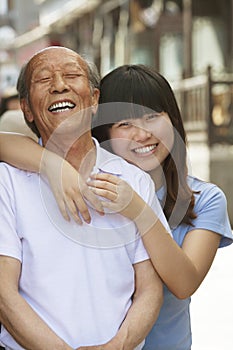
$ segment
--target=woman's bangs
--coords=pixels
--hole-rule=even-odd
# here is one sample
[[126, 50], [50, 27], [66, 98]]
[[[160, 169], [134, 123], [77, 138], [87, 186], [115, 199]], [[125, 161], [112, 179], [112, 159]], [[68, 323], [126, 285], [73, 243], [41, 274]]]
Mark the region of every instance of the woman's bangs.
[[133, 104], [135, 104], [143, 106], [147, 114], [149, 109], [151, 113], [152, 112], [160, 112], [164, 111], [163, 104], [159, 95], [154, 90], [154, 86], [151, 86], [151, 88], [149, 84], [148, 85], [135, 90], [132, 100]]
[[131, 102], [110, 102], [108, 103], [103, 103], [99, 106], [97, 115], [94, 118], [94, 123], [96, 126], [96, 123], [103, 125], [107, 125], [107, 124], [111, 125], [119, 122], [123, 120], [132, 119], [142, 118], [145, 114], [151, 113], [151, 110], [145, 106]]

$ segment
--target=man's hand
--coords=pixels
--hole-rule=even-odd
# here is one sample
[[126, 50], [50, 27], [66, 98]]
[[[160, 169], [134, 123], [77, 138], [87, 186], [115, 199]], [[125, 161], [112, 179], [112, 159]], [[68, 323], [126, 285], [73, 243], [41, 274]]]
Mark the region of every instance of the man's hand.
[[[113, 348], [111, 349], [106, 347], [106, 344], [102, 344], [104, 345], [92, 346], [86, 346], [77, 348], [76, 350], [113, 350]], [[117, 350], [116, 348], [115, 350]]]
[[[123, 350], [123, 348], [121, 347], [118, 348], [113, 345], [112, 343], [112, 345], [109, 343], [105, 343], [107, 344], [104, 344], [96, 346], [88, 346], [80, 347], [77, 349], [75, 350]], [[132, 349], [127, 349], [130, 350]]]
[[[113, 339], [105, 344], [94, 346], [83, 346], [76, 349], [77, 350], [124, 350], [124, 348], [122, 342], [118, 342], [118, 344], [115, 340], [115, 336]], [[127, 350], [135, 350], [132, 348], [127, 348]]]

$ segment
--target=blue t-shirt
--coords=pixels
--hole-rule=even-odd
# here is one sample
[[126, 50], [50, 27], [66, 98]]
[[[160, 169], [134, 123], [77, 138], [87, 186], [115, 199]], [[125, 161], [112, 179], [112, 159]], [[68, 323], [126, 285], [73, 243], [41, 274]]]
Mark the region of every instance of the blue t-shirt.
[[[200, 193], [195, 195], [195, 211], [197, 218], [193, 221], [194, 227], [184, 224], [182, 224], [172, 230], [173, 236], [180, 247], [187, 233], [196, 229], [207, 229], [222, 235], [220, 243], [220, 247], [227, 246], [233, 242], [233, 236], [227, 212], [227, 205], [225, 195], [216, 185], [202, 181], [196, 178], [188, 176], [188, 183], [191, 189]], [[181, 300], [175, 297], [164, 284], [164, 302], [157, 320], [151, 331], [147, 337], [143, 350], [190, 350], [192, 341], [191, 333], [190, 314], [190, 304], [191, 298]], [[156, 194], [161, 200], [161, 191]]]

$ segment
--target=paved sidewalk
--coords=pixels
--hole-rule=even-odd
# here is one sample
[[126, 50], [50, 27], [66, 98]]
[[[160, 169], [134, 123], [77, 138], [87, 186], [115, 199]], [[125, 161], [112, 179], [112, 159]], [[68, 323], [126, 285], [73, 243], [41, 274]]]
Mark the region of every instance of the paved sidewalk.
[[214, 262], [209, 273], [203, 283], [194, 295], [193, 294], [191, 305], [191, 315], [193, 338], [193, 345], [192, 350], [233, 350], [233, 243], [231, 246], [221, 249], [219, 249]]

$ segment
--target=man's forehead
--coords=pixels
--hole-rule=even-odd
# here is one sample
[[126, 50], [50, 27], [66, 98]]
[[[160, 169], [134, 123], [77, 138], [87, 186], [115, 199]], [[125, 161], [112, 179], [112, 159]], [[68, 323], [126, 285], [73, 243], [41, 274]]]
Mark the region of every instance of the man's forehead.
[[55, 66], [62, 65], [66, 66], [71, 65], [79, 67], [85, 70], [86, 70], [86, 64], [83, 58], [75, 52], [69, 49], [63, 48], [49, 48], [41, 51], [34, 55], [29, 62], [29, 67], [34, 70], [34, 69], [38, 67], [43, 68], [49, 68], [49, 66]]

